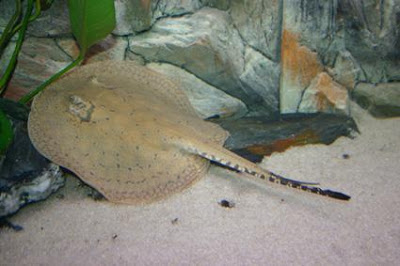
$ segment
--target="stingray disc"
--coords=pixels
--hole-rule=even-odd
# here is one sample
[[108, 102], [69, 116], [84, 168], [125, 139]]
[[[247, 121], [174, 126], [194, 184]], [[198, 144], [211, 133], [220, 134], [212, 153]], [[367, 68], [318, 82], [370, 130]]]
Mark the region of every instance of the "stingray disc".
[[29, 136], [37, 150], [50, 160], [72, 171], [84, 181], [99, 191], [110, 201], [125, 203], [142, 203], [160, 199], [186, 188], [205, 173], [209, 164], [207, 160], [188, 152], [175, 143], [184, 143], [184, 138], [189, 137], [214, 143], [221, 146], [227, 135], [221, 128], [199, 118], [191, 106], [187, 98], [177, 85], [160, 74], [131, 62], [103, 61], [78, 68], [53, 84], [34, 99], [28, 123]]

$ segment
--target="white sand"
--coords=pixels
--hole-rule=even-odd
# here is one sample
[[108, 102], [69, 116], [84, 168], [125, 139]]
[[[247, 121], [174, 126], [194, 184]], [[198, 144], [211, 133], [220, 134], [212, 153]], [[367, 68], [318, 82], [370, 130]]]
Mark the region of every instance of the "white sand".
[[[313, 145], [293, 148], [281, 154], [275, 154], [264, 163], [265, 167], [292, 178], [321, 182], [325, 187], [345, 192], [353, 197], [350, 202], [343, 202], [275, 185], [260, 187], [237, 179], [240, 175], [214, 166], [208, 176], [184, 192], [161, 202], [142, 207], [116, 205], [103, 201], [94, 201], [86, 196], [84, 188], [78, 187], [76, 178], [69, 178], [67, 186], [58, 193], [66, 196], [62, 200], [54, 195], [46, 201], [28, 206], [10, 219], [14, 223], [22, 225], [25, 229], [18, 233], [7, 229], [0, 232], [0, 265], [153, 265], [157, 264], [240, 265], [400, 265], [400, 119], [376, 120], [364, 115], [358, 121], [362, 134], [355, 139], [341, 138], [331, 145]], [[216, 203], [222, 199], [232, 199], [237, 205], [231, 209], [223, 208]], [[350, 154], [350, 159], [342, 159], [343, 153]], [[177, 217], [177, 223], [170, 222]]]

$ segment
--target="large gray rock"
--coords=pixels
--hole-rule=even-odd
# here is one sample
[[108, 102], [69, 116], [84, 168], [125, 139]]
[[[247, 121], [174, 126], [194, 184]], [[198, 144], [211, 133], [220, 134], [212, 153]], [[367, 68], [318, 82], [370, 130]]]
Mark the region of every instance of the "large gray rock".
[[117, 35], [126, 35], [141, 32], [150, 29], [158, 18], [170, 16], [183, 16], [181, 15], [192, 13], [201, 8], [203, 5], [200, 0], [157, 0], [159, 1], [151, 0], [123, 0], [115, 2], [117, 25], [113, 33]]
[[319, 73], [325, 69], [341, 84], [350, 90], [359, 82], [381, 83], [389, 81], [400, 81], [400, 35], [398, 18], [400, 14], [400, 2], [396, 0], [382, 1], [369, 0], [363, 1], [346, 0], [342, 1], [332, 1], [290, 0], [285, 2], [283, 12], [283, 28], [284, 36], [292, 36], [296, 44], [283, 40], [282, 55], [286, 54], [285, 49], [293, 49], [293, 47], [300, 47], [310, 55], [315, 51], [314, 63], [310, 64], [311, 55], [301, 59], [301, 52], [297, 58], [290, 58], [289, 62], [299, 60], [295, 65], [298, 72], [285, 68], [285, 61], [282, 73], [283, 77], [281, 87], [281, 104], [283, 112], [294, 112], [305, 87], [309, 87], [311, 82]]
[[128, 35], [133, 33], [142, 31], [150, 28], [152, 23], [151, 0], [147, 0], [143, 1], [139, 0], [122, 0], [118, 1], [115, 1], [116, 16], [116, 20], [117, 24], [115, 29], [114, 29], [113, 33], [117, 35]]
[[[69, 19], [69, 15], [67, 5], [67, 1], [63, 0], [55, 0], [49, 9], [42, 11], [39, 17], [34, 21], [30, 23], [28, 27], [27, 34], [32, 36], [39, 37], [52, 37], [71, 34]], [[14, 12], [15, 8], [15, 0], [0, 0], [0, 28], [6, 24]], [[22, 1], [23, 5], [23, 9], [25, 10], [26, 2], [28, 1]]]
[[360, 79], [364, 79], [364, 75], [362, 70], [357, 61], [347, 50], [343, 50], [338, 53], [332, 68], [327, 68], [328, 73], [331, 75], [334, 80], [343, 86], [350, 90], [354, 89], [355, 85]]
[[234, 23], [245, 43], [249, 45], [269, 58], [277, 62], [279, 61], [279, 54], [281, 30], [282, 12], [282, 1], [270, 0], [232, 0], [230, 8], [230, 14]]
[[[23, 44], [22, 49], [18, 58], [18, 64], [10, 83], [6, 96], [14, 99], [18, 99], [28, 92], [34, 89], [54, 74], [61, 70], [79, 56], [79, 47], [74, 38], [70, 37], [66, 38], [42, 38], [30, 37], [25, 40]], [[106, 38], [93, 45], [86, 55], [85, 63], [89, 63], [104, 60], [125, 60], [128, 43], [127, 38], [110, 35]], [[3, 67], [3, 60], [1, 60], [0, 69]], [[8, 46], [7, 50], [11, 50]]]
[[[215, 1], [187, 0], [120, 0], [114, 2], [117, 24], [113, 33], [117, 35], [127, 35], [137, 33], [149, 29], [155, 21], [161, 17], [170, 16], [177, 16], [194, 12], [207, 4], [219, 7], [227, 6]], [[29, 25], [28, 34], [38, 37], [53, 37], [71, 34], [68, 8], [66, 0], [54, 0], [49, 9], [43, 11], [39, 17]], [[0, 0], [0, 29], [5, 26], [15, 10], [15, 0]]]
[[[249, 47], [246, 47], [245, 52], [245, 66], [244, 70], [239, 76], [242, 87], [246, 90], [248, 95], [255, 96], [251, 98], [253, 105], [265, 106], [265, 113], [267, 113], [269, 118], [273, 118], [279, 116], [279, 93], [280, 71], [280, 64], [274, 62], [268, 59], [258, 52]], [[259, 110], [252, 108], [252, 112], [249, 113], [249, 116], [258, 115]]]
[[[130, 50], [134, 53], [142, 56], [148, 61], [157, 61], [166, 62], [181, 67], [210, 84], [243, 101], [251, 111], [270, 115], [271, 107], [267, 104], [270, 100], [257, 93], [258, 88], [253, 88], [249, 86], [247, 75], [242, 76], [246, 68], [250, 69], [250, 66], [246, 66], [245, 57], [245, 48], [237, 31], [232, 25], [229, 15], [225, 12], [216, 9], [204, 8], [194, 14], [176, 18], [168, 18], [159, 20], [148, 32], [130, 38]], [[267, 75], [270, 70], [258, 72], [256, 74]], [[249, 60], [258, 64], [258, 60]]]
[[300, 43], [298, 34], [285, 30], [283, 34], [283, 38], [281, 62], [282, 67], [280, 89], [280, 103], [281, 113], [296, 113], [305, 89], [310, 86], [311, 83], [319, 73], [323, 72], [323, 66], [318, 58], [318, 54]]
[[[157, 22], [150, 31], [144, 33], [130, 38], [130, 48], [132, 52], [142, 55], [146, 60], [167, 62], [183, 68], [212, 84], [218, 87], [223, 87], [225, 91], [232, 92], [238, 87], [238, 78], [237, 73], [243, 72], [244, 64], [244, 47], [236, 30], [230, 26], [229, 14], [218, 10], [206, 8], [192, 15], [174, 18], [169, 18], [163, 19]], [[239, 96], [243, 96], [244, 93], [235, 92]]]
[[123, 35], [136, 34], [151, 28], [154, 23], [159, 19], [163, 17], [172, 17], [181, 16], [194, 13], [195, 12], [203, 7], [208, 6], [223, 10], [227, 10], [231, 1], [225, 0], [152, 0], [121, 0], [115, 2], [117, 25], [113, 33], [117, 35]]
[[[153, 61], [166, 62], [182, 68], [211, 85], [242, 101], [247, 105], [250, 115], [275, 116], [278, 99], [276, 97], [279, 88], [281, 113], [296, 113], [313, 88], [312, 83], [320, 73], [326, 72], [339, 84], [352, 91], [357, 83], [384, 83], [400, 81], [400, 33], [399, 29], [400, 1], [396, 0], [379, 1], [373, 0], [357, 1], [353, 0], [333, 1], [290, 0], [131, 0], [115, 0], [117, 24], [114, 34], [123, 36], [119, 38], [111, 37], [92, 49], [89, 60], [114, 59], [140, 60], [144, 63]], [[70, 38], [68, 43], [66, 36], [71, 37], [67, 1], [55, 0], [50, 9], [43, 11], [40, 17], [29, 26], [27, 36], [37, 36], [41, 39], [27, 39], [19, 61], [19, 67], [8, 91], [13, 93], [6, 96], [17, 98], [40, 83], [74, 57], [77, 53], [76, 47]], [[0, 0], [0, 32], [14, 11], [14, 0]], [[0, 63], [0, 69], [4, 70], [7, 59], [12, 51], [10, 44]], [[277, 70], [282, 67], [279, 87], [275, 85]], [[58, 42], [54, 44], [45, 37], [56, 37]], [[32, 52], [28, 56], [25, 52], [26, 47]], [[123, 38], [129, 38], [129, 49], [125, 49], [128, 41]], [[49, 54], [51, 59], [44, 59]], [[39, 47], [34, 47], [36, 41]]]
[[400, 32], [399, 28], [400, 6], [400, 1], [396, 0], [379, 1], [371, 0], [358, 1], [350, 0], [339, 1], [339, 12], [345, 22], [343, 25], [345, 32], [344, 38], [346, 47], [358, 62], [365, 74], [365, 79], [360, 80], [365, 82], [376, 83], [385, 82], [393, 80], [400, 80]]
[[224, 118], [228, 117], [235, 118], [243, 116], [247, 113], [247, 109], [244, 103], [237, 99], [230, 96], [206, 83], [195, 76], [180, 68], [169, 64], [163, 64], [151, 63], [146, 66], [152, 69], [163, 74], [176, 81], [184, 91], [188, 97], [190, 102], [198, 113], [202, 118], [219, 117]]
[[[318, 52], [322, 58], [327, 56], [325, 52], [332, 52], [336, 53], [336, 50], [342, 48], [343, 42], [336, 43], [337, 35], [337, 17], [338, 5], [337, 1], [325, 1], [303, 0], [289, 0], [284, 1], [283, 12], [283, 29], [299, 34], [299, 43], [302, 45], [307, 46], [310, 50]], [[333, 45], [335, 47], [335, 51], [331, 51]]]
[[383, 83], [379, 84], [359, 83], [353, 92], [353, 96], [357, 103], [362, 107], [367, 110], [373, 115], [379, 117], [383, 117], [400, 116], [400, 82], [395, 82], [391, 83]]
[[47, 38], [41, 38], [31, 37], [25, 39], [20, 53], [18, 59], [18, 64], [9, 85], [6, 96], [15, 99], [19, 99], [19, 98], [35, 88], [55, 73], [59, 71], [71, 62], [72, 58], [65, 53], [57, 44], [53, 39]]
[[296, 113], [304, 91], [311, 83], [318, 74], [322, 72], [324, 68], [323, 64], [324, 60], [329, 62], [329, 58], [335, 57], [337, 51], [343, 42], [337, 42], [336, 33], [336, 17], [337, 5], [335, 1], [288, 0], [284, 2], [283, 11], [281, 56], [282, 64], [282, 75], [280, 87], [281, 113]]

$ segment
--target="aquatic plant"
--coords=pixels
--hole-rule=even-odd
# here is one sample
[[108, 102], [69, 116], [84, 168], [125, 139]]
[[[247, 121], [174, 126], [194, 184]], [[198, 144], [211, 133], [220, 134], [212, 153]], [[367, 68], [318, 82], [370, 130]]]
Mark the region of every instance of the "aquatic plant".
[[[65, 67], [45, 81], [36, 88], [25, 95], [14, 104], [19, 105], [25, 105], [31, 101], [33, 97], [67, 72], [82, 62], [86, 53], [91, 46], [111, 33], [115, 26], [115, 9], [113, 0], [104, 0], [100, 1], [94, 0], [68, 0], [68, 9], [70, 17], [71, 30], [79, 46], [80, 50], [78, 57]], [[17, 42], [12, 55], [4, 72], [0, 78], [0, 155], [4, 154], [13, 139], [12, 125], [9, 116], [12, 116], [10, 109], [5, 107], [9, 106], [9, 101], [2, 99], [16, 66], [19, 53], [23, 43], [28, 24], [33, 21], [40, 15], [41, 11], [48, 9], [55, 0], [27, 0], [24, 6], [23, 0], [15, 0], [15, 11], [5, 28], [0, 38], [0, 58], [3, 54], [5, 49], [14, 35], [18, 34]], [[22, 10], [25, 5], [25, 11]]]

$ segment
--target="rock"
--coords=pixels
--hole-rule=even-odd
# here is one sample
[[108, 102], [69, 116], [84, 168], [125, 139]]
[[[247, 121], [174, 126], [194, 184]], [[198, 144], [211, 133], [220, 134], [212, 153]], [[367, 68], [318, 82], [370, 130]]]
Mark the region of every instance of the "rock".
[[11, 18], [15, 11], [15, 1], [13, 0], [2, 0], [0, 3], [0, 31], [2, 32], [6, 26], [10, 18]]
[[336, 113], [349, 115], [349, 99], [347, 90], [342, 86], [334, 81], [329, 75], [322, 71], [311, 83], [309, 87], [305, 90], [299, 107], [298, 112], [303, 113], [314, 113], [318, 112], [331, 113]]
[[391, 83], [381, 83], [376, 85], [367, 83], [359, 83], [353, 92], [352, 96], [360, 106], [367, 110], [373, 115], [377, 117], [387, 117], [400, 116], [400, 82], [395, 82]]
[[115, 2], [117, 26], [113, 33], [117, 35], [126, 35], [141, 32], [150, 29], [158, 18], [170, 16], [183, 16], [181, 15], [192, 13], [204, 6], [199, 0], [160, 0], [156, 1], [148, 0], [123, 0]]
[[[71, 35], [71, 32], [69, 14], [67, 5], [67, 1], [63, 1], [55, 0], [52, 4], [48, 10], [42, 11], [39, 17], [34, 21], [29, 24], [27, 32], [29, 35], [37, 37], [56, 37], [67, 36]], [[10, 2], [15, 2], [14, 0]]]
[[0, 109], [8, 115], [11, 119], [23, 121], [27, 121], [29, 115], [30, 109], [27, 105], [21, 104], [12, 100], [4, 98], [0, 98]]
[[[0, 218], [16, 212], [21, 207], [29, 203], [45, 199], [59, 188], [64, 185], [64, 178], [59, 167], [43, 157], [35, 150], [30, 141], [28, 136], [25, 122], [19, 119], [23, 117], [23, 112], [16, 104], [14, 111], [7, 109], [7, 113], [15, 116], [17, 118], [12, 118], [14, 133], [14, 138], [13, 142], [5, 154], [0, 161]], [[7, 106], [10, 107], [9, 102], [6, 102]]]
[[142, 55], [147, 61], [158, 61], [167, 62], [174, 65], [179, 66], [192, 73], [211, 84], [226, 91], [233, 96], [244, 96], [244, 92], [235, 92], [238, 88], [238, 75], [244, 67], [244, 61], [243, 59], [244, 49], [237, 31], [231, 27], [228, 14], [219, 10], [206, 8], [192, 15], [174, 18], [170, 18], [162, 19], [155, 24], [151, 30], [130, 39], [130, 48], [134, 53]]
[[[25, 40], [19, 57], [17, 67], [9, 84], [9, 87], [5, 95], [7, 98], [18, 99], [41, 84], [50, 77], [61, 70], [76, 58], [80, 52], [76, 41], [72, 38], [51, 39], [31, 37]], [[128, 46], [128, 42], [126, 38], [120, 37], [115, 37], [110, 35], [90, 48], [86, 56], [85, 63], [89, 63], [102, 60], [123, 60]]]
[[251, 99], [253, 105], [264, 106], [263, 112], [256, 111], [250, 112], [248, 116], [259, 115], [263, 115], [271, 119], [279, 116], [279, 93], [280, 71], [280, 64], [274, 62], [268, 59], [258, 52], [249, 47], [246, 47], [245, 52], [245, 70], [240, 74], [239, 78], [243, 88], [244, 88]]
[[304, 89], [308, 87], [313, 79], [324, 69], [318, 58], [317, 54], [299, 43], [299, 35], [286, 30], [283, 32], [282, 47], [282, 74], [280, 88], [280, 97], [281, 113], [295, 113], [300, 103]]
[[202, 118], [216, 117], [239, 117], [243, 116], [247, 113], [247, 109], [243, 102], [237, 99], [232, 97], [208, 84], [182, 69], [169, 64], [163, 64], [151, 63], [146, 66], [167, 76], [181, 85], [193, 106]]
[[193, 13], [203, 7], [202, 1], [200, 0], [160, 0], [158, 1], [152, 1], [153, 8], [153, 16], [154, 22], [156, 18], [157, 19], [161, 17], [172, 16], [181, 16], [187, 14]]
[[[245, 48], [227, 13], [219, 10], [208, 8], [204, 8], [194, 14], [176, 18], [168, 18], [159, 20], [148, 32], [130, 38], [130, 50], [134, 53], [143, 57], [148, 61], [157, 61], [166, 62], [181, 67], [215, 87], [224, 91], [230, 95], [243, 101], [249, 110], [256, 113], [270, 115], [271, 107], [266, 104], [270, 99], [263, 100], [263, 95], [259, 95], [259, 88], [250, 88], [246, 73], [242, 76], [243, 84], [240, 78], [246, 67], [251, 70], [250, 66], [245, 66]], [[250, 60], [249, 62], [259, 63], [259, 61]], [[261, 74], [268, 73], [269, 70]]]
[[[117, 21], [114, 36], [110, 36], [91, 50], [86, 62], [108, 59], [139, 61], [143, 64], [150, 62], [165, 62], [184, 69], [210, 85], [243, 102], [249, 111], [247, 115], [275, 117], [279, 101], [280, 113], [296, 113], [300, 105], [303, 111], [321, 110], [331, 112], [327, 105], [322, 109], [317, 107], [314, 93], [324, 91], [324, 88], [316, 88], [318, 76], [322, 73], [328, 73], [333, 79], [332, 84], [339, 84], [352, 91], [358, 83], [386, 84], [400, 81], [400, 33], [399, 28], [400, 4], [399, 0], [329, 1], [295, 0], [286, 1], [266, 0], [120, 0], [115, 2]], [[67, 1], [54, 1], [50, 8], [42, 13], [38, 19], [29, 25], [26, 39], [16, 72], [6, 96], [17, 99], [67, 64], [77, 55], [78, 51], [70, 33]], [[15, 5], [14, 0], [2, 0], [0, 4], [0, 30], [4, 28], [14, 11]], [[3, 72], [15, 42], [11, 43], [1, 59], [0, 68]], [[281, 75], [279, 86], [275, 84], [277, 75]], [[41, 37], [36, 39], [31, 36]]]
[[129, 45], [126, 37], [118, 37], [110, 35], [97, 43], [90, 48], [86, 57], [86, 63], [90, 63], [98, 61], [109, 60], [115, 60], [119, 61], [124, 60], [127, 50]]
[[4, 187], [0, 188], [0, 217], [8, 216], [18, 211], [22, 207], [27, 204], [39, 201], [45, 199], [64, 185], [64, 178], [62, 177], [62, 173], [58, 165], [53, 164], [49, 164], [49, 166], [36, 176], [34, 177], [27, 178], [22, 182], [15, 184], [6, 190]]
[[[98, 61], [109, 60], [115, 60], [119, 61], [124, 60], [127, 48], [128, 48], [128, 41], [126, 37], [121, 37], [110, 35], [105, 38], [92, 46], [88, 51], [85, 57], [85, 64], [86, 64]], [[79, 54], [79, 47], [75, 39], [71, 38], [64, 38], [60, 39], [56, 39], [57, 45], [62, 49], [64, 53], [69, 55], [72, 58], [77, 58]]]
[[18, 58], [18, 63], [16, 69], [12, 78], [5, 96], [14, 99], [18, 99], [31, 90], [35, 89], [39, 85], [55, 73], [63, 68], [73, 60], [60, 49], [54, 40], [47, 38], [40, 38], [33, 37], [25, 39], [25, 40]]
[[226, 11], [227, 10], [231, 7], [230, 6], [231, 0], [201, 0], [201, 3], [202, 1], [204, 5], [210, 7], [215, 8]]
[[326, 61], [331, 61], [330, 57], [335, 57], [337, 46], [341, 46], [337, 43], [336, 32], [336, 16], [337, 6], [336, 2], [326, 1], [292, 0], [283, 5], [281, 52], [282, 72], [280, 94], [280, 104], [282, 113], [296, 113], [304, 91], [310, 84], [315, 77], [324, 70], [323, 59]]
[[349, 90], [353, 90], [359, 79], [364, 79], [363, 73], [360, 67], [355, 59], [350, 52], [346, 51], [340, 51], [335, 59], [334, 67], [327, 69], [329, 75], [337, 82]]
[[3, 53], [0, 58], [0, 72], [2, 76], [8, 66], [10, 60], [14, 51], [16, 43], [14, 42], [10, 42], [9, 44], [5, 49]]
[[[383, 83], [383, 82], [400, 80], [400, 46], [400, 35], [397, 18], [400, 13], [400, 2], [392, 0], [379, 2], [370, 0], [364, 1], [339, 1], [335, 2], [329, 1], [292, 0], [289, 4], [284, 4], [283, 13], [282, 66], [281, 109], [283, 113], [295, 112], [295, 108], [299, 102], [302, 90], [310, 86], [309, 82], [325, 68], [337, 82], [352, 90], [357, 82]], [[306, 53], [300, 54], [298, 48], [309, 51]], [[296, 53], [300, 55], [295, 58]], [[309, 55], [302, 58], [305, 54]]]
[[400, 33], [399, 28], [400, 2], [396, 0], [380, 1], [367, 0], [365, 1], [339, 1], [338, 11], [345, 22], [342, 26], [345, 32], [344, 36], [346, 47], [357, 61], [365, 74], [365, 79], [359, 81], [373, 83], [382, 83], [393, 80], [400, 80]]
[[[342, 48], [343, 42], [337, 43], [338, 33], [338, 3], [334, 1], [292, 0], [283, 3], [282, 31], [288, 32], [297, 36], [297, 40], [300, 46], [305, 46], [310, 50], [319, 54], [320, 58], [324, 58], [327, 51], [336, 53], [338, 49]], [[332, 51], [332, 46], [336, 49]]]
[[152, 23], [151, 0], [121, 0], [119, 1], [115, 1], [116, 19], [116, 27], [113, 32], [114, 34], [122, 36], [123, 35], [128, 35], [133, 33], [142, 31], [146, 30], [150, 28]]
[[245, 43], [269, 58], [276, 62], [279, 62], [279, 46], [281, 33], [282, 7], [282, 1], [270, 0], [250, 0], [252, 1], [234, 0], [236, 1], [231, 1], [230, 14], [234, 23]]
[[120, 1], [115, 1], [117, 26], [113, 32], [115, 35], [124, 36], [131, 34], [136, 34], [150, 29], [157, 20], [164, 17], [176, 17], [194, 13], [195, 12], [203, 7], [208, 6], [217, 8], [223, 10], [227, 10], [229, 6], [229, 2], [226, 0], [221, 1], [217, 0], [160, 0], [156, 1], [152, 0], [122, 0]]
[[338, 138], [342, 136], [353, 137], [358, 130], [357, 126], [352, 118], [343, 115], [318, 113], [316, 114], [290, 114], [281, 116], [279, 120], [269, 120], [262, 117], [244, 117], [237, 120], [214, 120], [231, 134], [225, 143], [225, 147], [250, 160], [256, 162], [260, 162], [264, 156], [268, 156], [274, 152], [282, 152], [290, 147], [317, 143], [330, 144]]

